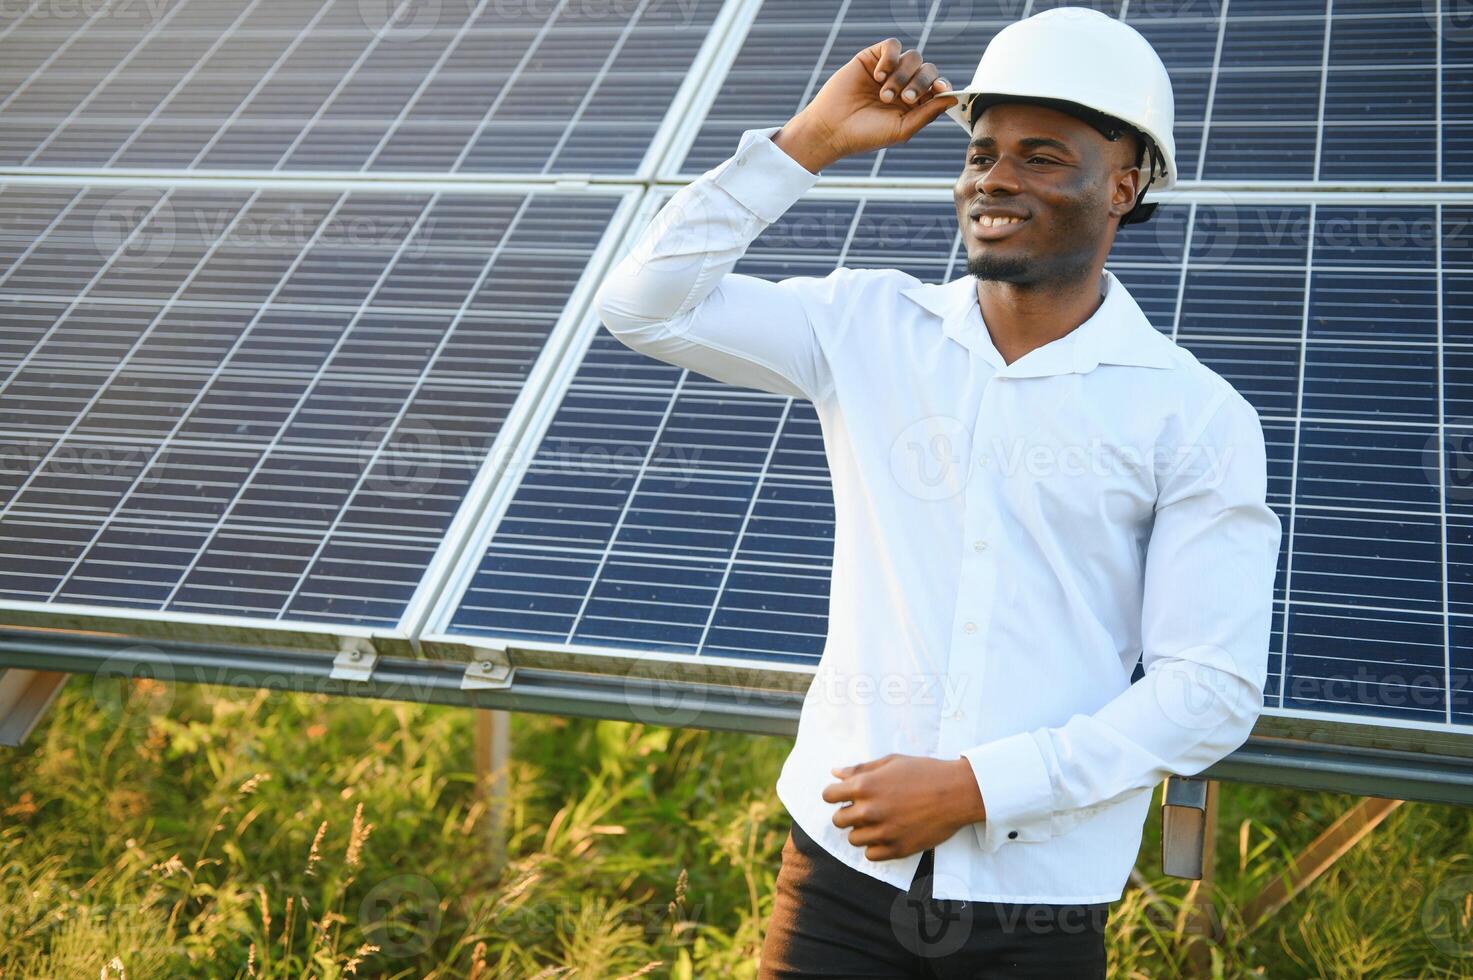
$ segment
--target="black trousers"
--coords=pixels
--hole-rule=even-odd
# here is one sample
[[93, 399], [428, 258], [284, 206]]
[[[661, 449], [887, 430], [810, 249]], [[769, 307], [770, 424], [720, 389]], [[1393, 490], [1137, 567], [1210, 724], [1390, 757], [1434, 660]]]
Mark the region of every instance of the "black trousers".
[[1026, 978], [1101, 980], [1106, 977], [1105, 927], [1111, 903], [1064, 905], [936, 900], [931, 897], [934, 852], [928, 848], [908, 889], [904, 891], [850, 867], [827, 853], [794, 822], [784, 846], [776, 887], [775, 905], [766, 934], [758, 974], [759, 980], [797, 980], [801, 978], [927, 978], [931, 980], [1022, 980]]

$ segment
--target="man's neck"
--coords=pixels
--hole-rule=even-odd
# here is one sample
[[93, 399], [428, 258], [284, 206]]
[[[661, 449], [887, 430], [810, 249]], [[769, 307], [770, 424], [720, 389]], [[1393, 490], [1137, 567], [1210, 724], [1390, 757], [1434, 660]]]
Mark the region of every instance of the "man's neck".
[[993, 344], [1006, 363], [1010, 364], [1035, 349], [1066, 335], [1090, 318], [1104, 301], [1106, 279], [1102, 271], [1095, 281], [1095, 288], [1062, 289], [1033, 286], [1020, 287], [1015, 284], [991, 279], [978, 282], [978, 299], [984, 322]]

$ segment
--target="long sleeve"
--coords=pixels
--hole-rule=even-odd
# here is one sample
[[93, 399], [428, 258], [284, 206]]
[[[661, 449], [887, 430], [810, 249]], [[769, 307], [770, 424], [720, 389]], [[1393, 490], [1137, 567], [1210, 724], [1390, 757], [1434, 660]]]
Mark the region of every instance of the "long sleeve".
[[982, 851], [990, 852], [1008, 841], [1041, 841], [1069, 830], [1095, 810], [1177, 774], [1192, 776], [1224, 757], [1246, 741], [1260, 712], [1267, 672], [1273, 586], [1282, 524], [1266, 502], [1266, 459], [1262, 426], [1252, 405], [1231, 389], [1222, 391], [1196, 434], [1188, 434], [1176, 465], [1161, 479], [1145, 564], [1141, 635], [1144, 676], [1092, 714], [1077, 713], [1061, 726], [1016, 733], [963, 751], [980, 787], [987, 818], [972, 824]]
[[597, 315], [614, 336], [631, 349], [727, 383], [817, 401], [830, 390], [833, 382], [821, 335], [839, 328], [834, 308], [846, 295], [857, 270], [840, 268], [825, 277], [800, 276], [775, 282], [730, 271], [755, 239], [819, 179], [771, 141], [780, 126], [745, 131], [735, 154], [673, 195], [602, 283], [595, 297]]

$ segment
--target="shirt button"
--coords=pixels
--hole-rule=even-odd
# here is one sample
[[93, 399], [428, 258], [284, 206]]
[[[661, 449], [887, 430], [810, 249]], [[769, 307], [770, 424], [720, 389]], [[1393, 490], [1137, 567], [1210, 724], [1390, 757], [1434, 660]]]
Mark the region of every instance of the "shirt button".
[[964, 632], [970, 634], [976, 632], [976, 627], [975, 623], [971, 621], [967, 621], [963, 627]]
[[1018, 836], [1017, 831], [1010, 831], [1007, 835], [1009, 839], [1014, 839]]
[[984, 466], [988, 465], [989, 461], [989, 457], [986, 455], [979, 456], [977, 461], [979, 466]]
[[980, 552], [986, 549], [988, 543], [984, 540], [979, 539], [973, 542], [973, 546], [974, 550]]

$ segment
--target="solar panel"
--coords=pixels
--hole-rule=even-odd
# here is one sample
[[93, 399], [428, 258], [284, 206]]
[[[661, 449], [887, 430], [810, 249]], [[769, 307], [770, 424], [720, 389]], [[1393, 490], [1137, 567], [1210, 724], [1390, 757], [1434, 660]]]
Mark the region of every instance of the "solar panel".
[[[724, 385], [631, 352], [584, 310], [622, 229], [648, 221], [667, 191], [644, 188], [653, 173], [687, 180], [727, 158], [744, 129], [784, 122], [859, 48], [894, 34], [965, 84], [986, 41], [1007, 23], [1065, 0], [641, 1], [626, 5], [424, 0], [159, 0], [131, 7], [83, 5], [68, 19], [41, 3], [0, 8], [0, 173], [20, 174], [0, 189], [0, 599], [11, 618], [123, 614], [270, 631], [314, 627], [470, 645], [513, 641], [702, 665], [811, 669], [824, 641], [834, 515], [819, 423], [810, 403]], [[1269, 709], [1289, 717], [1369, 718], [1456, 730], [1473, 720], [1466, 690], [1473, 659], [1473, 466], [1473, 259], [1466, 194], [1473, 139], [1473, 37], [1454, 10], [1414, 0], [1238, 0], [1228, 3], [1093, 2], [1151, 39], [1173, 75], [1183, 190], [1169, 195], [1151, 223], [1122, 232], [1109, 263], [1153, 321], [1230, 380], [1261, 411], [1270, 453], [1270, 501], [1286, 527], [1275, 592]], [[957, 175], [961, 135], [944, 119], [903, 146], [842, 161], [748, 252], [738, 271], [777, 279], [850, 267], [896, 267], [937, 283], [965, 271], [951, 203], [936, 187]], [[560, 186], [594, 174], [603, 188]]]
[[[1175, 92], [1177, 164], [1183, 179], [1218, 182], [1313, 181], [1416, 183], [1473, 179], [1473, 41], [1457, 11], [1419, 0], [1235, 0], [1231, 3], [1116, 2], [1082, 3], [1124, 19], [1149, 39], [1168, 68]], [[827, 78], [861, 49], [888, 35], [922, 51], [955, 86], [968, 84], [982, 50], [995, 33], [1014, 19], [1064, 4], [1007, 0], [943, 0], [933, 3], [893, 3], [888, 0], [841, 0], [795, 5], [768, 0], [744, 31], [738, 26], [715, 70], [725, 77], [709, 87], [710, 109], [685, 127], [672, 155], [672, 176], [694, 177], [727, 157], [745, 129], [784, 122], [807, 103]], [[926, 128], [904, 145], [846, 158], [824, 171], [832, 178], [955, 178], [963, 150], [948, 119]]]
[[[1466, 684], [1473, 649], [1473, 494], [1467, 491], [1473, 416], [1464, 371], [1473, 370], [1473, 248], [1466, 206], [1383, 207], [1239, 202], [1164, 204], [1151, 223], [1122, 232], [1107, 262], [1156, 325], [1233, 383], [1261, 413], [1269, 456], [1269, 502], [1286, 527], [1278, 563], [1267, 706], [1270, 710], [1400, 719], [1432, 725], [1473, 724]], [[536, 449], [518, 487], [492, 508], [432, 628], [471, 645], [479, 638], [605, 648], [612, 656], [649, 650], [717, 661], [815, 666], [825, 640], [834, 507], [818, 420], [809, 402], [727, 385], [632, 352], [594, 321], [584, 324], [584, 354], [555, 409], [538, 423]], [[755, 241], [735, 271], [771, 278], [825, 274], [836, 266], [901, 268], [932, 283], [965, 273], [965, 255], [950, 202], [914, 191], [845, 192], [819, 185]], [[1416, 244], [1388, 248], [1384, 229], [1410, 226]], [[1346, 236], [1357, 224], [1378, 234]]]
[[634, 174], [664, 145], [658, 133], [668, 110], [683, 97], [682, 81], [700, 71], [702, 44], [719, 38], [725, 23], [720, 0], [588, 5], [563, 0], [517, 5], [478, 0], [253, 0], [154, 0], [142, 4], [75, 4], [75, 17], [57, 17], [53, 5], [12, 3], [0, 12], [0, 166], [34, 170], [409, 172], [541, 175], [565, 173]]
[[415, 603], [428, 569], [456, 549], [463, 508], [474, 508], [556, 358], [609, 244], [634, 202], [631, 192], [383, 190], [101, 186], [14, 183], [0, 187], [0, 405], [0, 436], [6, 447], [0, 481], [0, 602], [39, 612], [112, 607], [165, 614], [394, 629]]

